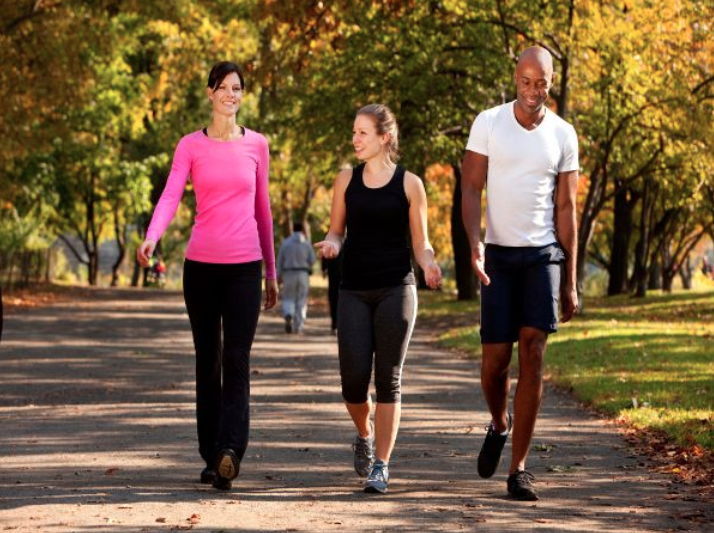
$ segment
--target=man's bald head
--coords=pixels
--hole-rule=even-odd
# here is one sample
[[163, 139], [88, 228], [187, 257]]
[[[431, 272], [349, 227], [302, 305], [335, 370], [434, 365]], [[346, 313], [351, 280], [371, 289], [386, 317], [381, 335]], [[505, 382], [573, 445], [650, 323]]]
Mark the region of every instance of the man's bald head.
[[527, 67], [537, 67], [541, 68], [548, 78], [553, 74], [553, 60], [551, 54], [544, 48], [537, 46], [532, 46], [523, 50], [519, 56], [516, 68], [516, 72], [517, 72]]
[[534, 46], [526, 49], [520, 54], [514, 75], [514, 80], [516, 85], [517, 99], [516, 105], [517, 109], [517, 115], [528, 115], [532, 117], [542, 117], [545, 112], [543, 108], [554, 80], [553, 63], [552, 56], [545, 48]]

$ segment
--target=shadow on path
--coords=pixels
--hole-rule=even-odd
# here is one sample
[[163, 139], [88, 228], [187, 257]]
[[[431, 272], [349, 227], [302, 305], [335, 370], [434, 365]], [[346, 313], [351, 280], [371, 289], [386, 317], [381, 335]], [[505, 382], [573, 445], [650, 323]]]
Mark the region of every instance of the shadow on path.
[[8, 316], [0, 353], [0, 523], [6, 529], [45, 531], [147, 531], [188, 528], [198, 531], [461, 531], [633, 531], [703, 530], [712, 523], [712, 510], [695, 501], [670, 500], [671, 482], [648, 472], [643, 458], [632, 456], [614, 429], [579, 409], [572, 399], [549, 389], [538, 426], [530, 462], [542, 499], [533, 503], [516, 503], [505, 497], [506, 460], [492, 480], [478, 479], [475, 462], [488, 417], [481, 397], [477, 362], [435, 348], [418, 328], [405, 366], [403, 423], [392, 464], [393, 479], [389, 495], [378, 497], [361, 493], [361, 481], [350, 468], [352, 429], [341, 401], [336, 346], [325, 316], [310, 317], [305, 336], [285, 335], [281, 318], [274, 312], [263, 314], [252, 356], [252, 437], [248, 453], [233, 492], [223, 494], [196, 482], [200, 468], [194, 422], [193, 346], [181, 295], [175, 292], [122, 290], [82, 290], [77, 300]]

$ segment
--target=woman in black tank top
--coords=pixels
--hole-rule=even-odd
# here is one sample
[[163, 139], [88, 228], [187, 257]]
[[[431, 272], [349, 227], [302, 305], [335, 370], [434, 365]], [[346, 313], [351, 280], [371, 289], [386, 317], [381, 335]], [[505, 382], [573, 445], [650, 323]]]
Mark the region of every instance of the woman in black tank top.
[[[435, 289], [441, 284], [441, 272], [428, 239], [426, 223], [426, 195], [421, 179], [396, 164], [398, 144], [398, 132], [395, 118], [387, 106], [372, 104], [359, 110], [354, 122], [353, 143], [357, 157], [364, 162], [351, 170], [341, 172], [335, 182], [330, 229], [324, 241], [314, 244], [322, 257], [331, 258], [342, 252], [342, 280], [338, 309], [338, 338], [342, 394], [348, 411], [357, 429], [353, 443], [355, 471], [366, 478], [365, 492], [387, 493], [389, 478], [388, 464], [397, 435], [401, 412], [401, 373], [416, 314], [417, 303], [411, 253], [425, 273], [427, 285]], [[376, 402], [374, 425], [370, 420], [372, 405], [369, 388], [374, 363]]]

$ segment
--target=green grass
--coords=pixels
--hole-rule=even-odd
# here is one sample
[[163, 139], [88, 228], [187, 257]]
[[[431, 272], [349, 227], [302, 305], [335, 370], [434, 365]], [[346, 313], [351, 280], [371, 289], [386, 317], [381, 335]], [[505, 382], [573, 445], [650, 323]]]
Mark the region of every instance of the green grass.
[[[714, 451], [714, 290], [697, 292], [684, 291], [667, 294], [654, 293], [642, 300], [623, 296], [608, 298], [586, 298], [584, 314], [578, 316], [570, 323], [562, 325], [560, 331], [550, 337], [546, 357], [546, 373], [553, 382], [562, 388], [571, 389], [577, 398], [610, 416], [619, 418], [638, 429], [664, 431], [674, 443], [687, 446], [696, 444]], [[424, 294], [420, 303], [424, 317], [438, 317], [442, 323], [450, 318], [456, 323], [464, 323], [466, 315], [478, 316], [478, 304], [471, 302], [453, 302], [453, 296], [441, 294]], [[444, 345], [466, 351], [476, 356], [480, 356], [480, 343], [477, 325], [446, 329], [439, 339]]]

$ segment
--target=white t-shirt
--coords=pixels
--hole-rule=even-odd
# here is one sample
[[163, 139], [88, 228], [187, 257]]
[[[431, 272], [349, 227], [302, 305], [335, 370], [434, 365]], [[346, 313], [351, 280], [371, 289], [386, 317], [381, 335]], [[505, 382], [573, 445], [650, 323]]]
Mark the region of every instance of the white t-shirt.
[[515, 247], [547, 245], [556, 242], [554, 223], [554, 190], [558, 173], [578, 170], [578, 143], [574, 127], [548, 109], [542, 121], [533, 131], [523, 128], [515, 118], [514, 101], [484, 111], [477, 116], [472, 126], [466, 149], [488, 157], [488, 165], [486, 191], [486, 243]]

